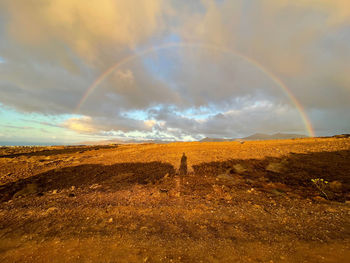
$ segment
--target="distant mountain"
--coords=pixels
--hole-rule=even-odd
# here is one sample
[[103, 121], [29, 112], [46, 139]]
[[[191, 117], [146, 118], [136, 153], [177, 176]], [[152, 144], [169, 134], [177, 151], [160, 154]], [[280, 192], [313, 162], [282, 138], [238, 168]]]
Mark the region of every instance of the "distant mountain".
[[233, 141], [236, 139], [229, 139], [215, 138], [211, 138], [208, 137], [201, 139], [200, 142], [224, 142], [229, 141]]
[[270, 140], [285, 139], [304, 138], [308, 137], [308, 136], [297, 134], [278, 133], [270, 135], [268, 134], [260, 133], [256, 133], [247, 137], [242, 138], [238, 138], [234, 139], [235, 138], [230, 139], [216, 138], [211, 138], [207, 137], [199, 141], [202, 142], [220, 142], [237, 141], [241, 141], [260, 140]]

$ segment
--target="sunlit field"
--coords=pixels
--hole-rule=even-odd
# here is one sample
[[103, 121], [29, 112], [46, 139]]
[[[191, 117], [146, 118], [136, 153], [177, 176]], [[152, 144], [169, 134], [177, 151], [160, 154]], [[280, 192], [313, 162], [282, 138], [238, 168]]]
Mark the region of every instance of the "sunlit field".
[[[1, 215], [0, 219], [1, 237], [0, 248], [2, 262], [36, 262], [40, 261], [59, 262], [83, 261], [94, 262], [230, 262], [234, 261], [289, 262], [345, 262], [349, 255], [349, 200], [350, 139], [320, 138], [269, 141], [199, 143], [187, 143], [62, 147], [2, 148], [0, 162], [1, 168]], [[178, 171], [183, 151], [187, 155], [188, 175], [180, 175]], [[317, 178], [327, 180], [328, 184], [323, 195], [311, 180]]]

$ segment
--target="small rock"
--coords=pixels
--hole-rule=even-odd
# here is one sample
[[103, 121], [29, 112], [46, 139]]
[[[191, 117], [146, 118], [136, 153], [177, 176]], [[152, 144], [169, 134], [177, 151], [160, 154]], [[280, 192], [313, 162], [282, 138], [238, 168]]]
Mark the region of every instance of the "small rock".
[[52, 194], [57, 194], [57, 189], [54, 189], [52, 192]]
[[74, 191], [75, 190], [75, 186], [71, 186], [71, 190]]
[[110, 223], [114, 222], [113, 221], [113, 218], [111, 218], [107, 221]]
[[276, 173], [280, 173], [285, 169], [283, 164], [281, 163], [269, 163], [267, 167], [266, 166], [266, 170], [272, 172]]
[[234, 183], [234, 180], [232, 176], [225, 174], [221, 174], [219, 175], [218, 175], [216, 179], [222, 181], [227, 182]]
[[269, 192], [275, 195], [282, 195], [285, 194], [277, 189], [270, 189]]
[[249, 189], [251, 190], [247, 190], [248, 193], [252, 193], [256, 190], [253, 188]]
[[103, 187], [99, 184], [94, 184], [89, 187], [91, 189], [97, 189]]
[[331, 191], [336, 192], [342, 192], [342, 183], [338, 181], [334, 181], [330, 183], [329, 182], [329, 187]]
[[247, 170], [243, 165], [239, 164], [235, 164], [233, 167], [236, 173], [240, 174], [246, 172]]

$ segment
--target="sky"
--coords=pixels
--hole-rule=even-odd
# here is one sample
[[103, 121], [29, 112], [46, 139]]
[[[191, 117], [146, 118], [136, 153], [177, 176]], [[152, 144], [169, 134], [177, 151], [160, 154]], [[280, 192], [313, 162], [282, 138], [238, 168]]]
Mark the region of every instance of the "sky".
[[343, 0], [148, 0], [0, 0], [0, 144], [64, 144], [115, 139], [183, 141], [199, 140], [205, 137], [234, 138], [244, 137], [256, 133], [295, 133], [313, 136], [325, 136], [350, 132], [350, 1]]

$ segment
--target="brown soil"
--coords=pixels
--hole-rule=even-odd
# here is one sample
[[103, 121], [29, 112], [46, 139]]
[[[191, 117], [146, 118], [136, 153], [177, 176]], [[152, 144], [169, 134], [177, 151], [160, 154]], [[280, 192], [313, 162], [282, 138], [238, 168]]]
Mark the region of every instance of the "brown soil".
[[[176, 143], [161, 145], [156, 144], [64, 147], [18, 147], [0, 148], [0, 262], [346, 262], [350, 257], [350, 138], [320, 138], [307, 139], [246, 142], [195, 143]], [[189, 175], [181, 177], [177, 175], [183, 151], [187, 155]], [[311, 179], [321, 178], [329, 182], [322, 193], [312, 184]]]

